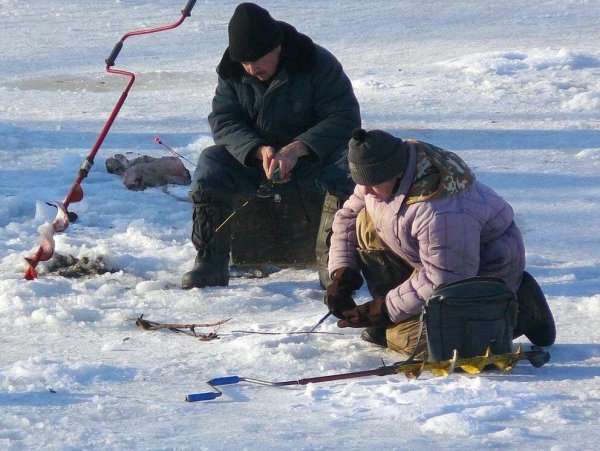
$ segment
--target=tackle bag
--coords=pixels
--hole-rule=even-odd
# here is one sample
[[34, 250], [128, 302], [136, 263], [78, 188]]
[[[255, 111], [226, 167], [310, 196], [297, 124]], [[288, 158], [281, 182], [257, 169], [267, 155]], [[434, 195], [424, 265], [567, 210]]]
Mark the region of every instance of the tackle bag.
[[436, 288], [426, 303], [424, 317], [427, 336], [428, 362], [452, 359], [455, 349], [460, 359], [484, 355], [488, 346], [493, 354], [512, 352], [512, 339], [518, 304], [515, 293], [510, 290], [502, 279], [491, 277], [473, 277], [440, 286]]

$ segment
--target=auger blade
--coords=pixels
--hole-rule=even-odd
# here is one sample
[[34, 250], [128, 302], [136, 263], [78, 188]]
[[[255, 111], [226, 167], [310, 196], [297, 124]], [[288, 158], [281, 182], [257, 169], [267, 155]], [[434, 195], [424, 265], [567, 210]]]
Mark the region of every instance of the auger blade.
[[452, 359], [446, 361], [432, 362], [431, 363], [427, 362], [424, 365], [424, 369], [429, 370], [434, 376], [439, 377], [445, 377], [454, 372], [458, 359], [458, 354], [455, 349]]
[[472, 375], [476, 375], [482, 372], [489, 363], [489, 356], [491, 355], [491, 351], [488, 346], [484, 355], [482, 356], [473, 357], [470, 361], [465, 363], [460, 366], [461, 369], [467, 373]]
[[[404, 371], [404, 374], [406, 378], [411, 380], [416, 379], [422, 374], [423, 368], [423, 362], [420, 363], [420, 364], [413, 369], [408, 370]], [[401, 372], [400, 370], [399, 373]]]
[[397, 374], [403, 373], [410, 378], [418, 377], [422, 371], [428, 371], [437, 377], [446, 377], [458, 368], [469, 374], [475, 375], [480, 373], [488, 366], [494, 366], [499, 369], [505, 371], [511, 371], [516, 365], [519, 360], [528, 360], [534, 367], [539, 368], [549, 361], [549, 353], [538, 347], [532, 347], [531, 351], [523, 351], [520, 346], [516, 351], [508, 353], [498, 354], [492, 354], [488, 347], [484, 355], [466, 358], [458, 358], [456, 351], [454, 353], [453, 358], [445, 361], [427, 362], [411, 362], [394, 364]]
[[68, 203], [76, 203], [81, 201], [84, 197], [84, 193], [83, 189], [80, 184], [76, 184], [72, 189], [70, 193], [69, 192], [70, 196], [67, 196], [67, 198], [70, 202]]
[[37, 278], [37, 273], [33, 265], [33, 259], [31, 258], [26, 257], [25, 259], [28, 265], [24, 275], [24, 278], [29, 281], [34, 280]]

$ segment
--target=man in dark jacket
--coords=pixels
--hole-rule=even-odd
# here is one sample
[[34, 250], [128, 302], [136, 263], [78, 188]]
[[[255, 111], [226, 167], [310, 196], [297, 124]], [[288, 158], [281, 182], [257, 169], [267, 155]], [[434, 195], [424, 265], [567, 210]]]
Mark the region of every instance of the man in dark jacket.
[[[215, 234], [215, 230], [231, 213], [233, 195], [237, 193], [254, 193], [267, 178], [283, 184], [293, 178], [303, 189], [327, 191], [320, 230], [329, 230], [335, 211], [352, 192], [353, 184], [349, 174], [347, 158], [347, 143], [353, 129], [360, 125], [360, 110], [350, 82], [336, 58], [329, 52], [285, 22], [275, 21], [266, 10], [252, 3], [241, 3], [236, 9], [228, 26], [229, 44], [217, 69], [218, 82], [209, 119], [215, 145], [204, 149], [199, 158], [190, 193], [194, 205], [192, 240], [198, 252], [193, 269], [183, 276], [182, 288], [228, 285], [229, 273], [230, 230], [228, 221]], [[317, 258], [322, 284], [327, 275], [327, 246]]]

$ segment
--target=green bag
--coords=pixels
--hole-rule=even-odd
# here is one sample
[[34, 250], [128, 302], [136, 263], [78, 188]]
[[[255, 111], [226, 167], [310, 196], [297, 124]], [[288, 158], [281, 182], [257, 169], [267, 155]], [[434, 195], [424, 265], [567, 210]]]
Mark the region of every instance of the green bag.
[[493, 354], [512, 352], [513, 329], [516, 322], [517, 300], [515, 293], [510, 290], [502, 279], [491, 277], [473, 277], [437, 287], [426, 303], [424, 318], [427, 335], [428, 361], [432, 362], [451, 359], [455, 349], [460, 359], [483, 355], [489, 346]]

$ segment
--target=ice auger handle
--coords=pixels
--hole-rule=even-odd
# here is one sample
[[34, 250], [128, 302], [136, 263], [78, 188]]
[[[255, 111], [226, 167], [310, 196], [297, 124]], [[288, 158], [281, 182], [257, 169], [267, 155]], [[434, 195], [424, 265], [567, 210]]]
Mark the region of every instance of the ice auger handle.
[[224, 377], [220, 377], [214, 378], [208, 381], [208, 384], [212, 386], [228, 385], [235, 384], [241, 381], [240, 377], [236, 376], [226, 376]]
[[197, 0], [188, 0], [188, 2], [183, 10], [181, 10], [182, 15], [179, 21], [173, 24], [159, 27], [142, 30], [137, 30], [126, 34], [117, 42], [110, 55], [105, 61], [108, 68], [114, 66], [116, 60], [123, 46], [124, 40], [131, 36], [143, 34], [147, 34], [170, 29], [175, 28], [181, 24], [185, 18], [190, 16], [193, 8]]
[[184, 17], [188, 17], [191, 15], [191, 11], [195, 5], [196, 1], [197, 0], [189, 0], [187, 4], [183, 10], [181, 12]]
[[106, 65], [110, 67], [114, 66], [115, 62], [115, 61], [121, 50], [123, 46], [123, 42], [121, 39], [115, 46], [112, 51], [110, 55], [105, 61]]
[[191, 402], [211, 400], [215, 399], [222, 395], [221, 391], [215, 388], [216, 386], [236, 384], [244, 379], [237, 376], [225, 376], [211, 379], [206, 383], [215, 390], [211, 392], [198, 393], [194, 394], [188, 394], [185, 399], [187, 402]]
[[190, 394], [186, 396], [185, 401], [190, 402], [213, 400], [222, 395], [222, 393], [220, 392], [206, 392], [204, 393]]

